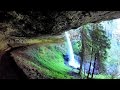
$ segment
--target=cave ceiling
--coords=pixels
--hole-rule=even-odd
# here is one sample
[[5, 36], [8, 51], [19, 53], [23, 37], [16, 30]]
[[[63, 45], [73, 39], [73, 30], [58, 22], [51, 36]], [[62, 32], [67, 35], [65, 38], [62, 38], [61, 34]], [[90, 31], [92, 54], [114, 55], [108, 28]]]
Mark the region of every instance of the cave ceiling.
[[[10, 28], [14, 29], [14, 32], [10, 33], [10, 35], [21, 36], [25, 36], [27, 37], [41, 35], [41, 36], [46, 35], [59, 35], [65, 31], [72, 29], [75, 29], [87, 23], [96, 23], [101, 21], [110, 20], [118, 18], [120, 18], [120, 11], [39, 11], [30, 10], [26, 11], [0, 11], [0, 18], [1, 28], [4, 28], [6, 26], [10, 26]], [[5, 24], [7, 25], [2, 25]]]

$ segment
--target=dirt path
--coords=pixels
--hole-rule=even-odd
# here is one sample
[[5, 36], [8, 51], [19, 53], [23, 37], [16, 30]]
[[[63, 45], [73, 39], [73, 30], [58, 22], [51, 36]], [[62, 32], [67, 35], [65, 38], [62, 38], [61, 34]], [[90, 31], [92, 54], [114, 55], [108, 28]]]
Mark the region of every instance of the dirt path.
[[13, 56], [12, 58], [10, 52], [17, 49], [21, 48], [23, 47], [17, 47], [12, 49], [11, 49], [3, 53], [2, 54], [0, 58], [0, 79], [29, 79], [27, 77], [22, 70], [22, 69], [19, 68], [15, 62], [13, 58]]

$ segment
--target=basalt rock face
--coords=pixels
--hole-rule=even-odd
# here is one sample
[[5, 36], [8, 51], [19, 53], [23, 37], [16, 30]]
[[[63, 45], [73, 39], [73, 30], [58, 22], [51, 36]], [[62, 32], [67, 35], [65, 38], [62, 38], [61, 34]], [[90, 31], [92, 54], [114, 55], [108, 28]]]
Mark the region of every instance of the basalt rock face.
[[5, 22], [9, 23], [12, 27], [14, 29], [16, 29], [17, 30], [13, 32], [15, 33], [11, 33], [11, 36], [24, 36], [28, 37], [35, 36], [40, 35], [38, 36], [45, 35], [58, 35], [65, 31], [72, 29], [78, 28], [79, 27], [84, 24], [88, 23], [92, 23], [99, 22], [105, 20], [110, 20], [115, 19], [120, 17], [120, 11], [37, 11], [31, 10], [33, 11], [1, 11], [0, 14], [0, 22]]

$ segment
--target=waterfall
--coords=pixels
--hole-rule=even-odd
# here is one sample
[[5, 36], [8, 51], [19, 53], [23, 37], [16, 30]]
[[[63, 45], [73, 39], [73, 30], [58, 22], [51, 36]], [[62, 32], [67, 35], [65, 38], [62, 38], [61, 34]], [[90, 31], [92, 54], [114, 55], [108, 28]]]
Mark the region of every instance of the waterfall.
[[75, 68], [79, 68], [80, 66], [80, 64], [75, 60], [72, 46], [69, 36], [68, 32], [65, 32], [66, 40], [67, 40], [67, 44], [68, 52], [69, 60], [68, 64], [73, 67]]

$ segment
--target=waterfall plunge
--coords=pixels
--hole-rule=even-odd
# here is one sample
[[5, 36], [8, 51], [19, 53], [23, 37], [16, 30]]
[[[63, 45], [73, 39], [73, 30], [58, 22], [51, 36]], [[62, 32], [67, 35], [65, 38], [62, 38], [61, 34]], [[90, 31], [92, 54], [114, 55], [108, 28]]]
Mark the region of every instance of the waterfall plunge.
[[67, 41], [67, 46], [68, 50], [69, 60], [68, 64], [73, 67], [75, 68], [79, 68], [80, 66], [80, 64], [75, 60], [72, 46], [69, 36], [68, 32], [65, 32], [65, 34]]

